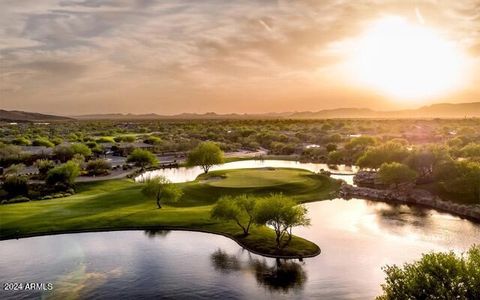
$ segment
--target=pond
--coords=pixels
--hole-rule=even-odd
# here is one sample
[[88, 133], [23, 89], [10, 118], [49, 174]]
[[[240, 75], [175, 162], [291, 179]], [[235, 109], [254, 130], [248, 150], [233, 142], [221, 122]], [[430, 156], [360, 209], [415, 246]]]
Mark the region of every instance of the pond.
[[380, 286], [384, 277], [381, 267], [387, 264], [400, 264], [420, 258], [421, 253], [433, 250], [444, 250], [465, 251], [472, 243], [480, 243], [480, 225], [446, 214], [427, 209], [413, 208], [404, 205], [396, 206], [384, 203], [355, 199], [349, 200], [338, 199], [307, 204], [313, 226], [295, 229], [295, 233], [317, 243], [322, 249], [322, 253], [317, 257], [306, 259], [302, 262], [297, 260], [281, 261], [252, 254], [238, 246], [235, 242], [222, 236], [204, 233], [180, 231], [121, 231], [56, 235], [4, 241], [0, 242], [0, 282], [26, 282], [53, 283], [53, 293], [36, 291], [0, 292], [0, 299], [26, 299], [53, 296], [58, 299], [72, 297], [101, 299], [108, 298], [152, 298], [161, 296], [167, 299], [334, 299], [371, 299], [380, 293]]
[[[337, 165], [333, 168], [327, 164], [313, 163], [304, 163], [297, 161], [275, 160], [242, 160], [213, 166], [210, 171], [250, 168], [293, 168], [309, 170], [309, 171], [317, 173], [322, 170], [329, 171], [333, 173], [338, 173], [343, 175], [332, 175], [332, 177], [344, 179], [348, 183], [353, 183], [353, 176], [358, 170], [356, 166]], [[203, 173], [203, 168], [196, 166], [198, 167], [191, 167], [169, 168], [150, 171], [144, 173], [135, 178], [136, 181], [140, 181], [157, 176], [163, 176], [176, 183], [182, 182], [193, 181], [199, 175]]]

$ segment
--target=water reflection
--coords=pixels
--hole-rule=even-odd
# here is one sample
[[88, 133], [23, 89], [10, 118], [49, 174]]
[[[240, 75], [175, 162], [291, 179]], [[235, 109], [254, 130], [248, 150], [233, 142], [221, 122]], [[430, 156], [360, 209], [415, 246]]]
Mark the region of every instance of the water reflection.
[[374, 209], [378, 224], [383, 228], [391, 231], [398, 232], [406, 227], [410, 228], [420, 228], [423, 230], [429, 230], [429, 227], [433, 226], [434, 224], [430, 217], [429, 209], [419, 207], [396, 204], [389, 204], [374, 202], [374, 205], [366, 204]]
[[294, 290], [303, 288], [305, 283], [307, 280], [307, 276], [301, 264], [291, 260], [283, 260], [277, 259], [273, 266], [269, 266], [265, 260], [255, 260], [252, 262], [255, 272], [255, 276], [258, 283], [271, 291], [281, 291], [285, 293], [289, 292], [289, 290], [294, 289]]
[[215, 270], [224, 273], [229, 273], [238, 271], [242, 270], [242, 267], [240, 261], [237, 257], [236, 255], [229, 255], [227, 252], [220, 249], [218, 249], [213, 253], [210, 256], [212, 264]]
[[148, 238], [165, 237], [170, 233], [170, 230], [156, 229], [147, 229], [149, 230], [145, 230], [144, 233]]
[[301, 264], [292, 260], [283, 260], [279, 259], [267, 261], [267, 259], [254, 258], [249, 255], [248, 260], [244, 262], [236, 255], [231, 255], [222, 249], [218, 249], [210, 256], [213, 267], [216, 271], [228, 274], [234, 272], [253, 272], [257, 283], [271, 292], [279, 292], [287, 293], [292, 289], [297, 290], [303, 288], [307, 278], [306, 272], [303, 268], [303, 263]]

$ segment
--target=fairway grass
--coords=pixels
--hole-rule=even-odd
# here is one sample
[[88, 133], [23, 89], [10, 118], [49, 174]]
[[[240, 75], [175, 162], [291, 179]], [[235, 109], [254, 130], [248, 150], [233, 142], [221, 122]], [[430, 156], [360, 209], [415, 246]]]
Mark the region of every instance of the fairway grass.
[[214, 203], [223, 195], [253, 194], [258, 195], [267, 195], [271, 193], [282, 193], [291, 197], [299, 203], [328, 199], [339, 187], [339, 182], [322, 175], [317, 175], [305, 170], [287, 169], [268, 170], [264, 169], [243, 169], [239, 170], [219, 171], [199, 176], [196, 181], [178, 184], [185, 193], [176, 204], [164, 205], [163, 209], [158, 209], [154, 200], [141, 194], [142, 185], [126, 179], [103, 181], [79, 184], [75, 195], [63, 198], [5, 205], [0, 206], [0, 239], [6, 239], [40, 235], [73, 232], [139, 229], [178, 229], [204, 231], [223, 235], [232, 238], [242, 246], [256, 253], [269, 256], [306, 257], [319, 254], [319, 247], [313, 243], [299, 237], [294, 237], [289, 246], [278, 252], [275, 246], [275, 238], [272, 230], [264, 226], [253, 227], [250, 235], [244, 237], [240, 228], [232, 222], [217, 221], [210, 218], [210, 211]]

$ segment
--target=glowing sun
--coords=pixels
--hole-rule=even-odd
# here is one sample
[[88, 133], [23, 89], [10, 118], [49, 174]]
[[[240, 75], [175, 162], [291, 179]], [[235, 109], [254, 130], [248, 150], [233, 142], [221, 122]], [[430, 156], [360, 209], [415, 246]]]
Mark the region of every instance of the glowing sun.
[[398, 17], [387, 17], [376, 22], [372, 23], [366, 31], [356, 42], [351, 66], [356, 78], [370, 87], [389, 96], [402, 101], [416, 101], [446, 94], [458, 88], [464, 80], [463, 76], [465, 72], [465, 57], [455, 43], [444, 38], [437, 31], [420, 24], [410, 23], [405, 19]]

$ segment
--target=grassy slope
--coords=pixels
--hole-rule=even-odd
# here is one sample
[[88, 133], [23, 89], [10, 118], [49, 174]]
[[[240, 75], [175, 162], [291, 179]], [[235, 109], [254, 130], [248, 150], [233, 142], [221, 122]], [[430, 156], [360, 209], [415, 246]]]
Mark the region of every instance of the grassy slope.
[[[256, 227], [248, 237], [244, 238], [236, 225], [210, 219], [209, 214], [212, 205], [221, 195], [249, 193], [260, 195], [266, 195], [277, 191], [291, 196], [298, 202], [314, 201], [328, 198], [332, 191], [338, 189], [338, 183], [326, 177], [301, 170], [291, 170], [280, 169], [273, 171], [251, 170], [220, 171], [201, 176], [194, 182], [180, 184], [185, 193], [178, 203], [157, 209], [154, 201], [145, 197], [141, 192], [142, 185], [129, 180], [117, 180], [103, 181], [79, 185], [77, 194], [70, 197], [48, 200], [14, 204], [0, 206], [0, 239], [33, 235], [74, 231], [161, 227], [182, 228], [211, 231], [233, 237], [242, 244], [251, 249], [266, 254], [275, 254], [273, 231], [265, 227]], [[297, 236], [281, 255], [307, 255], [319, 250], [316, 245]], [[251, 182], [247, 177], [255, 178], [255, 186], [242, 187], [242, 181]], [[221, 181], [208, 179], [226, 176], [225, 183], [222, 187]], [[271, 182], [277, 179], [273, 186]]]

